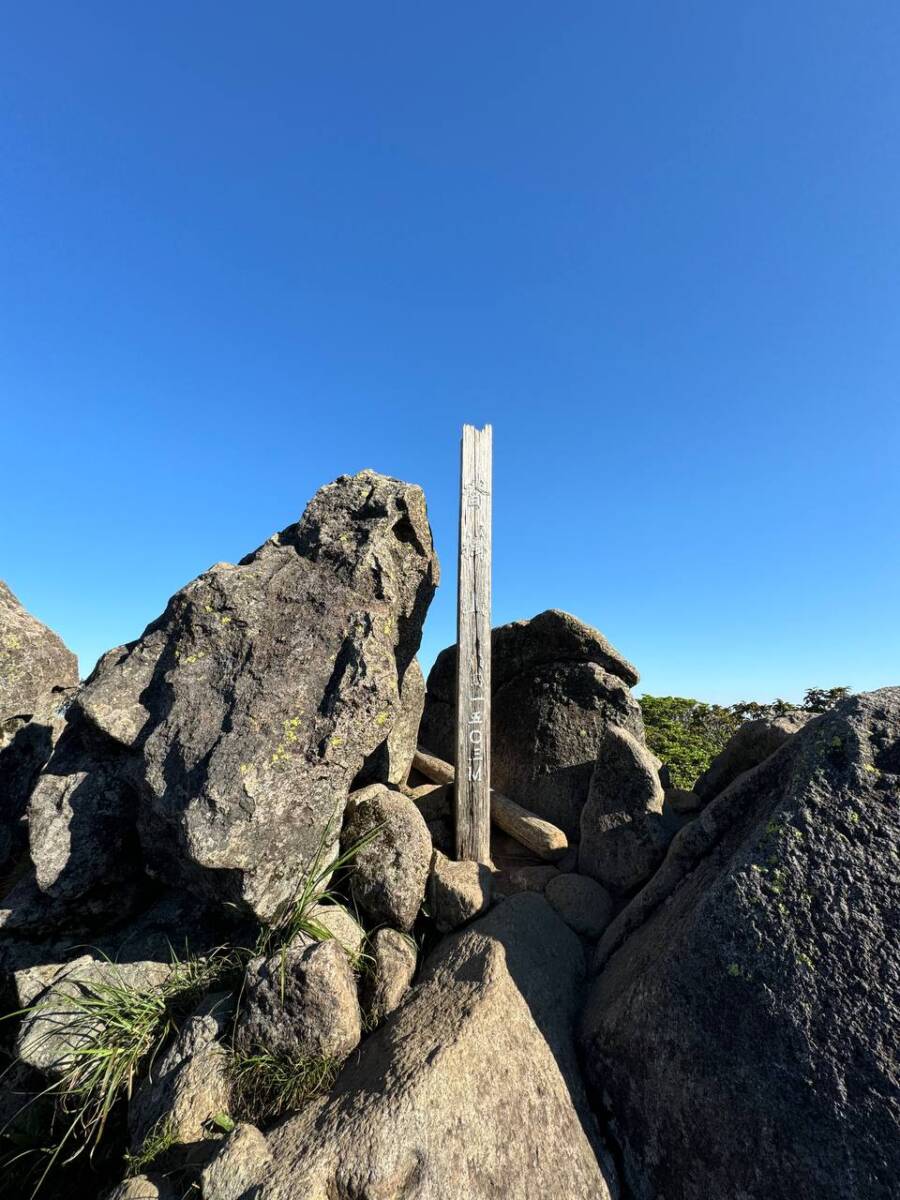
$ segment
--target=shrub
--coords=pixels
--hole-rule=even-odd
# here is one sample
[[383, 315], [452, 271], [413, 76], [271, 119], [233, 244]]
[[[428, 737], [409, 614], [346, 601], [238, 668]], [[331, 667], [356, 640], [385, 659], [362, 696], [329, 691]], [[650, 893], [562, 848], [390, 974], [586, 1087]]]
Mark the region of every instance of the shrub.
[[776, 699], [770, 703], [740, 702], [727, 706], [705, 703], [691, 698], [646, 696], [640, 698], [648, 746], [669, 768], [673, 786], [690, 789], [744, 721], [780, 716], [793, 711], [816, 713], [824, 712], [850, 693], [850, 687], [840, 686], [828, 689], [812, 688], [806, 690], [802, 705], [795, 705], [783, 699]]

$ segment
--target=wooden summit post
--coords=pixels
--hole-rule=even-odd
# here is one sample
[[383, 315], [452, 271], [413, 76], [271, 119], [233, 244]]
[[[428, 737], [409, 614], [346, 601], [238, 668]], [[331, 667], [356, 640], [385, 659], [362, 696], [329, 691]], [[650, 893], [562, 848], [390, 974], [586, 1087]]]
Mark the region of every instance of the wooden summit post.
[[456, 858], [489, 862], [491, 805], [490, 792], [491, 525], [492, 431], [490, 424], [480, 430], [464, 424], [461, 445], [460, 523], [458, 585], [456, 767], [455, 786]]

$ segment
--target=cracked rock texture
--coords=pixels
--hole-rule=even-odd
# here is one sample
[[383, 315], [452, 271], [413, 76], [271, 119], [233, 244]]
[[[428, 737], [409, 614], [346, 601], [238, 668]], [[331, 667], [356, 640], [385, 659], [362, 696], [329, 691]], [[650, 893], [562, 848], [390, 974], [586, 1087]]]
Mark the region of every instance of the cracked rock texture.
[[755, 769], [742, 775], [675, 837], [663, 866], [605, 933], [596, 962], [600, 969], [582, 1019], [582, 1039], [587, 1067], [620, 1150], [629, 1187], [636, 1200], [708, 1200], [712, 1195], [805, 1200], [889, 1200], [900, 1177], [900, 1079], [895, 1051], [900, 1039], [900, 858], [900, 688], [890, 688], [846, 699], [808, 724]]
[[261, 918], [269, 918], [292, 894], [299, 876], [324, 846], [336, 844], [348, 791], [367, 758], [390, 736], [402, 713], [399, 684], [411, 665], [439, 573], [421, 489], [368, 471], [343, 477], [317, 492], [300, 521], [274, 536], [237, 565], [220, 563], [178, 592], [138, 641], [106, 653], [74, 702], [69, 726], [31, 800], [35, 815], [29, 844], [38, 888], [70, 903], [90, 891], [108, 864], [92, 861], [92, 829], [102, 823], [109, 858], [210, 898], [239, 905]]

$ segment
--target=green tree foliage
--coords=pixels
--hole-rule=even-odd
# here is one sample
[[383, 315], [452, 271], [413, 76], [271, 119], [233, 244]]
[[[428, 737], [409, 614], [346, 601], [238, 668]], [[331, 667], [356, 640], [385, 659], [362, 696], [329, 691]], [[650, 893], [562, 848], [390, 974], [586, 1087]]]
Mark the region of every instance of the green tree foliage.
[[640, 699], [646, 733], [647, 746], [668, 766], [673, 786], [690, 789], [698, 777], [707, 767], [714, 756], [722, 749], [743, 719], [727, 707], [702, 702], [691, 698], [644, 695]]
[[823, 712], [851, 692], [849, 688], [841, 686], [828, 689], [811, 688], [806, 691], [802, 705], [796, 705], [779, 698], [769, 703], [741, 702], [728, 706], [705, 703], [691, 698], [646, 696], [640, 698], [648, 746], [669, 768], [673, 786], [690, 789], [712, 760], [724, 747], [738, 727], [745, 721], [774, 717], [798, 710], [813, 713]]

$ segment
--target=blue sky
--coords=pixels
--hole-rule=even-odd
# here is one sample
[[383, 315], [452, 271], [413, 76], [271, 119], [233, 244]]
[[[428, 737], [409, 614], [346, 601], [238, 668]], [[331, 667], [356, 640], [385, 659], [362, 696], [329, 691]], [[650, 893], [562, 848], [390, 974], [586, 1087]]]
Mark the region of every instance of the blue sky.
[[217, 560], [235, 560], [295, 518], [321, 483], [368, 466], [424, 485], [444, 573], [422, 642], [425, 665], [454, 636], [458, 429], [464, 421], [495, 426], [494, 622], [561, 606], [597, 626], [641, 669], [645, 691], [718, 700], [796, 698], [810, 685], [870, 688], [900, 681], [900, 469], [900, 5], [890, 2], [457, 4], [34, 3], [5, 6], [0, 22], [0, 394], [2, 417], [0, 576], [78, 652], [85, 674], [103, 649], [136, 636], [176, 589]]

